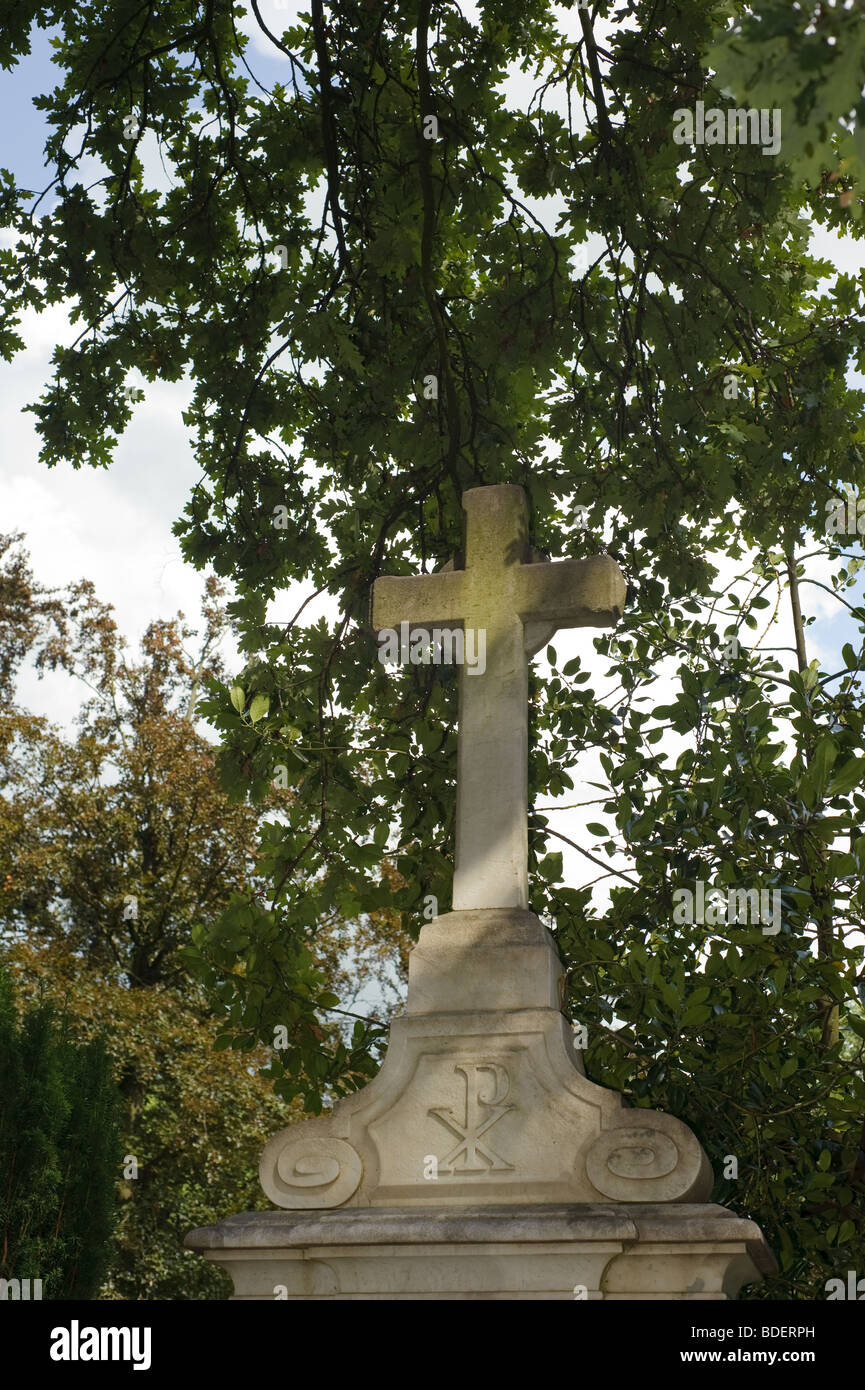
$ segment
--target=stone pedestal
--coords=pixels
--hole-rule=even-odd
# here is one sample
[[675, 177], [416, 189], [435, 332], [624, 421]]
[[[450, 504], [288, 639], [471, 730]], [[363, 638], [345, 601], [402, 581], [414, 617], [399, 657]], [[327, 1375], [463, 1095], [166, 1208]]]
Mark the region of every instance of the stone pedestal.
[[596, 1298], [725, 1298], [775, 1266], [755, 1225], [705, 1203], [713, 1184], [709, 1161], [691, 1130], [671, 1115], [624, 1107], [619, 1095], [588, 1081], [560, 1005], [561, 967], [552, 938], [534, 914], [518, 908], [453, 912], [426, 925], [411, 956], [406, 1012], [394, 1021], [385, 1062], [372, 1084], [337, 1103], [330, 1115], [287, 1127], [268, 1143], [261, 1158], [261, 1185], [282, 1213], [247, 1213], [190, 1234], [186, 1243], [231, 1271], [238, 1298], [573, 1298], [575, 1285]]
[[581, 1204], [550, 1206], [346, 1209], [313, 1213], [265, 1212], [234, 1216], [209, 1229], [192, 1232], [186, 1242], [232, 1273], [236, 1299], [373, 1300], [574, 1300], [721, 1300], [734, 1298], [740, 1287], [775, 1269], [757, 1226], [714, 1205]]

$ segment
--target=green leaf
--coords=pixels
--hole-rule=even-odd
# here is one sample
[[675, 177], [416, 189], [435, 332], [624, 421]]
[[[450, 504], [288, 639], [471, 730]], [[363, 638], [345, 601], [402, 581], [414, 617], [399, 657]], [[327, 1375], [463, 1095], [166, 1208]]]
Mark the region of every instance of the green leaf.
[[865, 776], [865, 757], [854, 757], [847, 760], [835, 773], [830, 783], [828, 791], [829, 796], [843, 795], [862, 783]]
[[548, 854], [538, 863], [537, 872], [546, 882], [554, 883], [560, 880], [562, 875], [563, 861], [562, 852], [556, 851]]
[[810, 690], [815, 686], [819, 676], [819, 663], [815, 658], [801, 674], [803, 684], [806, 691]]
[[707, 1022], [712, 1016], [712, 1010], [710, 1006], [703, 1004], [693, 1004], [686, 1008], [679, 1021], [682, 1027], [697, 1026]]
[[265, 693], [259, 693], [253, 697], [250, 707], [249, 716], [252, 723], [255, 724], [267, 714], [270, 704], [270, 696]]
[[838, 752], [838, 743], [832, 736], [827, 734], [819, 739], [815, 749], [812, 765], [815, 791], [818, 798], [822, 796], [825, 790], [829, 772], [834, 762]]
[[230, 701], [237, 713], [242, 714], [245, 708], [246, 698], [243, 688], [238, 685], [234, 685], [230, 691]]
[[419, 724], [415, 731], [420, 742], [424, 754], [428, 755], [438, 750], [443, 742], [445, 730], [441, 725], [435, 725]]

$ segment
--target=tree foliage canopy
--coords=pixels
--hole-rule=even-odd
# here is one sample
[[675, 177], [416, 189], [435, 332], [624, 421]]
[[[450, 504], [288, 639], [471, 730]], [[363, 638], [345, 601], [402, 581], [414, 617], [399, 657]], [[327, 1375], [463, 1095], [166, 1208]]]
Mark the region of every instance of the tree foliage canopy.
[[[222, 735], [221, 775], [234, 797], [262, 800], [279, 768], [294, 791], [285, 818], [262, 832], [270, 905], [247, 893], [196, 945], [199, 967], [229, 1009], [228, 1034], [243, 1046], [288, 1020], [308, 1041], [332, 1002], [309, 975], [321, 922], [399, 910], [415, 932], [426, 894], [449, 901], [456, 702], [453, 674], [421, 666], [386, 677], [366, 623], [376, 575], [436, 567], [460, 550], [462, 490], [504, 481], [527, 488], [535, 544], [559, 557], [610, 551], [628, 575], [628, 611], [616, 635], [595, 640], [609, 659], [609, 689], [596, 693], [578, 662], [535, 680], [531, 788], [534, 800], [568, 790], [579, 753], [602, 750], [600, 841], [629, 852], [636, 867], [600, 920], [587, 889], [561, 888], [549, 811], [533, 819], [533, 906], [555, 917], [577, 1017], [591, 1025], [588, 1070], [643, 1104], [668, 1105], [696, 1127], [717, 1165], [734, 1152], [747, 1179], [718, 1192], [759, 1218], [781, 1254], [784, 1291], [812, 1297], [861, 1250], [862, 1022], [858, 1007], [863, 739], [860, 638], [829, 671], [808, 655], [807, 584], [825, 583], [861, 635], [865, 612], [857, 600], [858, 541], [826, 533], [827, 505], [863, 484], [862, 393], [847, 377], [865, 362], [861, 281], [808, 253], [813, 225], [861, 236], [863, 4], [665, 0], [554, 6], [547, 0], [488, 0], [471, 13], [452, 3], [322, 3], [278, 34], [252, 3], [256, 22], [285, 60], [285, 81], [265, 90], [232, 3], [42, 5], [24, 0], [5, 34], [7, 62], [26, 49], [30, 21], [56, 22], [59, 86], [43, 98], [56, 181], [40, 200], [5, 176], [3, 206], [20, 240], [3, 258], [9, 355], [20, 309], [72, 299], [81, 337], [56, 351], [54, 378], [35, 407], [45, 460], [106, 465], [132, 413], [126, 375], [194, 382], [187, 421], [203, 476], [178, 527], [189, 560], [233, 579], [247, 666], [231, 683], [211, 682], [201, 708]], [[673, 890], [701, 879], [780, 892], [785, 910], [779, 934], [671, 923]], [[776, 158], [754, 143], [676, 144], [674, 114], [701, 101], [713, 109], [753, 101], [783, 112], [783, 146]], [[284, 1085], [331, 1095], [358, 1082], [377, 1035], [361, 1026], [350, 1051], [300, 1044], [281, 1058]], [[337, 619], [268, 621], [268, 602], [295, 580], [338, 601]], [[756, 642], [774, 604], [791, 605], [793, 660]], [[676, 698], [659, 707], [650, 686], [663, 661], [678, 669]], [[745, 596], [718, 578], [718, 555], [740, 567]], [[826, 567], [816, 582], [806, 559], [816, 549]], [[742, 643], [725, 663], [720, 637]]]

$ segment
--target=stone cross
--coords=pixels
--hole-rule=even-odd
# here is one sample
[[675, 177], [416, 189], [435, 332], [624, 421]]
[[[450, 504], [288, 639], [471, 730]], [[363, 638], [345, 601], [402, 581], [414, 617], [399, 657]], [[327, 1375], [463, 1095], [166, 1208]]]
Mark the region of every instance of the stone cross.
[[[563, 969], [553, 935], [527, 907], [527, 661], [559, 626], [614, 624], [622, 609], [626, 588], [616, 564], [605, 556], [551, 563], [528, 546], [526, 498], [518, 486], [496, 486], [468, 491], [465, 559], [432, 575], [379, 578], [373, 589], [373, 621], [394, 660], [397, 628], [406, 659], [424, 660], [446, 648], [461, 665], [455, 910], [424, 924], [410, 956], [406, 1010], [391, 1022], [389, 1048], [373, 1083], [336, 1101], [330, 1114], [291, 1124], [268, 1140], [259, 1170], [265, 1194], [280, 1210], [237, 1215], [187, 1236], [187, 1244], [232, 1273], [237, 1298], [272, 1299], [276, 1281], [289, 1300], [498, 1299], [716, 1299], [734, 1298], [740, 1286], [776, 1268], [755, 1224], [708, 1203], [714, 1173], [695, 1135], [671, 1114], [625, 1107], [619, 1094], [589, 1081], [561, 1010]], [[466, 638], [471, 624], [485, 632], [486, 662], [480, 661], [481, 643]]]
[[531, 549], [528, 542], [528, 508], [523, 488], [511, 484], [471, 489], [461, 496], [466, 518], [465, 568], [446, 568], [430, 575], [378, 578], [373, 587], [372, 624], [376, 631], [397, 630], [404, 621], [413, 626], [472, 629], [485, 634], [486, 662], [484, 670], [462, 666], [459, 675], [459, 711], [455, 868], [452, 909], [528, 908], [528, 660], [561, 628], [614, 625], [622, 614], [626, 585], [617, 563], [606, 555], [550, 563]]

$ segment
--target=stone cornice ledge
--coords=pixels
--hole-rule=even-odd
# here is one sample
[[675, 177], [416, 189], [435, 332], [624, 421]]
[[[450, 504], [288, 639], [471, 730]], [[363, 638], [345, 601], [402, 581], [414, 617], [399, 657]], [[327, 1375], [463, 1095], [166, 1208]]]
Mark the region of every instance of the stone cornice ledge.
[[716, 1204], [582, 1204], [574, 1205], [480, 1207], [473, 1209], [352, 1208], [309, 1212], [273, 1211], [242, 1213], [228, 1217], [215, 1226], [190, 1231], [184, 1244], [196, 1250], [271, 1250], [315, 1246], [420, 1245], [547, 1242], [617, 1242], [673, 1246], [688, 1244], [737, 1245], [746, 1251], [762, 1275], [771, 1275], [778, 1268], [756, 1224]]

